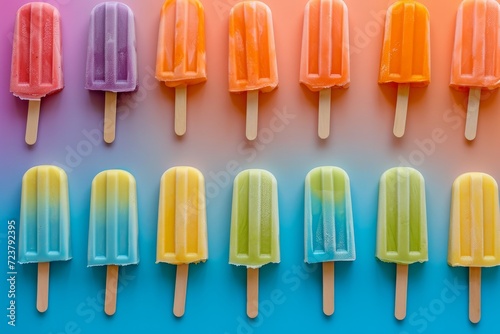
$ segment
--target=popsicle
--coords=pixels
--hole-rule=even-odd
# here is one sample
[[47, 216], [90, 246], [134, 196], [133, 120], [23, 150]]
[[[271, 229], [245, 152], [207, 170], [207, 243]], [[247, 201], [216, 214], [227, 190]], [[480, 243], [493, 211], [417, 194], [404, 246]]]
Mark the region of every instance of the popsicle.
[[353, 220], [349, 177], [345, 171], [337, 167], [318, 167], [309, 172], [305, 180], [305, 239], [305, 263], [322, 263], [323, 269], [323, 310], [326, 315], [332, 315], [334, 311], [334, 261], [354, 261], [356, 256], [355, 251]]
[[380, 181], [376, 257], [382, 261], [397, 264], [395, 316], [398, 320], [403, 320], [406, 315], [406, 307], [408, 268], [411, 263], [428, 261], [427, 225], [425, 191], [425, 184], [423, 176], [416, 169], [405, 167], [391, 168], [383, 174]]
[[258, 123], [258, 105], [259, 91], [265, 93], [274, 90], [278, 84], [278, 76], [272, 16], [270, 8], [261, 1], [245, 1], [235, 5], [230, 11], [229, 24], [229, 91], [233, 93], [247, 92], [247, 107], [246, 136], [248, 140], [253, 140], [257, 137]]
[[201, 83], [207, 80], [206, 67], [204, 8], [199, 0], [166, 0], [161, 10], [156, 69], [156, 78], [165, 83], [167, 87], [175, 88], [175, 133], [179, 136], [185, 135], [186, 129], [187, 86]]
[[280, 263], [279, 234], [279, 222], [277, 188], [277, 181], [271, 173], [264, 170], [252, 169], [243, 171], [237, 175], [234, 181], [231, 222], [229, 263], [234, 265], [247, 267], [247, 315], [251, 318], [258, 317], [258, 290], [259, 268], [269, 263]]
[[458, 11], [456, 25], [455, 41], [452, 62], [451, 79], [450, 86], [456, 89], [469, 89], [469, 96], [465, 135], [468, 140], [473, 140], [476, 136], [481, 93], [483, 89], [492, 90], [500, 87], [500, 69], [498, 57], [500, 53], [500, 41], [497, 35], [500, 28], [500, 6], [498, 2], [493, 0], [464, 0], [460, 5]]
[[111, 144], [115, 138], [117, 93], [134, 91], [137, 87], [137, 61], [135, 33], [134, 15], [131, 9], [123, 3], [115, 2], [106, 2], [98, 5], [92, 10], [90, 24], [87, 54], [86, 77], [86, 90], [92, 90], [105, 91], [104, 141]]
[[39, 312], [45, 312], [48, 307], [49, 277], [50, 262], [57, 261], [66, 261], [71, 259], [70, 220], [67, 175], [60, 167], [44, 165], [31, 168], [23, 176], [20, 220], [18, 261], [22, 264], [27, 263], [38, 263], [37, 308]]
[[343, 0], [310, 0], [307, 4], [305, 10], [302, 45], [302, 49], [300, 73], [300, 82], [314, 92], [320, 92], [319, 103], [319, 111], [318, 134], [320, 138], [327, 139], [330, 133], [331, 88], [348, 88], [350, 81], [349, 27], [347, 7]]
[[469, 267], [469, 318], [471, 322], [476, 323], [480, 321], [481, 315], [481, 267], [491, 267], [500, 265], [500, 228], [498, 187], [496, 181], [489, 175], [482, 173], [467, 173], [460, 176], [454, 181], [452, 189], [452, 201], [451, 205], [448, 262], [449, 266], [456, 266]]
[[128, 172], [121, 170], [108, 170], [100, 173], [95, 177], [92, 183], [89, 230], [88, 257], [88, 266], [107, 266], [106, 290], [104, 310], [107, 315], [113, 315], [116, 310], [116, 297], [119, 266], [139, 264], [138, 243], [138, 223], [136, 185], [134, 177]]
[[157, 247], [156, 263], [162, 262], [170, 264], [177, 265], [177, 270], [173, 313], [178, 317], [183, 316], [185, 309], [185, 302], [187, 286], [188, 268], [190, 263], [204, 262], [208, 259], [207, 236], [205, 191], [204, 177], [200, 171], [191, 167], [175, 167], [166, 171], [161, 178], [158, 220]]
[[379, 84], [386, 84], [390, 83], [398, 85], [398, 93], [394, 128], [393, 132], [396, 137], [403, 137], [405, 130], [410, 86], [415, 87], [423, 87], [429, 85], [431, 76], [430, 71], [431, 64], [430, 55], [430, 25], [429, 12], [425, 6], [413, 0], [401, 0], [390, 6], [387, 13], [379, 77]]
[[25, 140], [28, 145], [32, 145], [36, 143], [38, 132], [38, 127], [41, 98], [58, 92], [64, 88], [63, 80], [61, 42], [60, 15], [57, 9], [46, 3], [34, 2], [23, 5], [18, 11], [16, 19], [13, 44], [10, 89], [13, 95], [29, 102], [26, 133]]

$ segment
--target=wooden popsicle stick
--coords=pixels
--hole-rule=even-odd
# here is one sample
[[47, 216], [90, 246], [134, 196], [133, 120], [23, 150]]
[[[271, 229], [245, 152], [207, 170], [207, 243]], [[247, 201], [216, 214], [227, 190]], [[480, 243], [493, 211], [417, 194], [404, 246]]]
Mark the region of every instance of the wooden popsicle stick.
[[393, 132], [396, 137], [400, 138], [404, 135], [405, 131], [406, 122], [408, 105], [409, 98], [410, 84], [398, 84], [398, 92], [397, 99], [395, 120]]
[[476, 136], [477, 130], [478, 119], [480, 104], [481, 92], [481, 88], [470, 88], [469, 92], [469, 96], [467, 114], [465, 134], [466, 139], [470, 141], [474, 140]]
[[331, 104], [331, 88], [327, 88], [320, 91], [319, 102], [319, 107], [318, 130], [318, 135], [321, 139], [325, 139], [329, 137], [330, 131], [330, 126]]
[[38, 271], [37, 294], [37, 310], [42, 313], [48, 309], [48, 302], [49, 284], [49, 280], [50, 262], [42, 262], [38, 264]]
[[108, 265], [107, 268], [106, 284], [105, 301], [104, 309], [106, 314], [110, 316], [114, 314], [116, 310], [117, 288], [119, 267], [115, 265]]
[[408, 265], [402, 264], [397, 264], [396, 285], [395, 308], [395, 316], [397, 320], [402, 320], [406, 317], [407, 295], [408, 273]]
[[256, 318], [258, 314], [258, 305], [259, 283], [259, 268], [248, 268], [247, 271], [247, 314], [249, 318]]
[[481, 267], [470, 267], [469, 270], [469, 318], [472, 323], [478, 323], [481, 318]]
[[108, 90], [105, 94], [105, 104], [104, 127], [104, 138], [105, 142], [109, 144], [113, 143], [115, 139], [116, 125], [116, 113], [117, 97], [117, 93], [113, 92], [108, 92]]
[[323, 311], [325, 315], [331, 316], [334, 312], [334, 262], [323, 262]]
[[176, 87], [175, 92], [175, 133], [179, 136], [183, 136], [186, 132], [187, 122], [186, 118], [187, 110], [187, 85], [184, 85]]
[[258, 110], [259, 90], [253, 91], [247, 91], [247, 105], [246, 128], [246, 136], [248, 140], [254, 140], [257, 138], [258, 130]]
[[37, 139], [39, 119], [41, 100], [30, 100], [29, 103], [27, 121], [27, 125], [26, 129], [25, 140], [28, 145], [33, 145], [36, 143]]
[[176, 317], [183, 317], [185, 310], [185, 304], [187, 288], [188, 273], [189, 265], [187, 264], [181, 264], [177, 266], [176, 277], [175, 289], [174, 302], [173, 312]]

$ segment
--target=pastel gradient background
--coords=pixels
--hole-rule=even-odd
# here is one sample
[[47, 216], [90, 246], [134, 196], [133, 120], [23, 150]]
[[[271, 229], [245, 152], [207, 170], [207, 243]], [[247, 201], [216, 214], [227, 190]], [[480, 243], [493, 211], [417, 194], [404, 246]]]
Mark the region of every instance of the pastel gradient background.
[[[175, 136], [173, 129], [174, 91], [155, 81], [154, 72], [161, 0], [124, 1], [136, 12], [140, 91], [120, 96], [116, 142], [105, 146], [100, 135], [103, 117], [104, 93], [85, 91], [85, 62], [90, 11], [99, 0], [52, 0], [62, 17], [65, 87], [62, 93], [43, 99], [38, 144], [30, 148], [24, 142], [27, 102], [16, 99], [9, 91], [10, 64], [15, 12], [25, 1], [3, 1], [0, 17], [0, 103], [0, 170], [1, 272], [7, 272], [6, 232], [8, 219], [19, 221], [22, 174], [34, 165], [55, 163], [68, 172], [71, 208], [73, 260], [51, 265], [49, 310], [43, 315], [35, 311], [36, 265], [17, 265], [16, 328], [7, 326], [7, 316], [1, 315], [1, 333], [172, 333], [256, 333], [299, 332], [307, 330], [380, 333], [488, 332], [496, 328], [500, 305], [500, 273], [497, 268], [482, 270], [482, 321], [472, 326], [468, 319], [468, 269], [449, 267], [446, 262], [451, 182], [462, 172], [483, 171], [500, 180], [500, 164], [496, 150], [500, 142], [500, 98], [496, 91], [483, 96], [477, 140], [468, 144], [463, 135], [467, 95], [448, 88], [456, 13], [460, 0], [422, 1], [430, 9], [432, 44], [432, 84], [427, 88], [411, 89], [407, 133], [401, 140], [392, 136], [396, 87], [380, 87], [377, 82], [385, 10], [392, 0], [346, 1], [350, 14], [352, 81], [350, 89], [334, 92], [332, 99], [332, 135], [326, 142], [317, 138], [317, 96], [298, 84], [304, 0], [265, 0], [273, 11], [280, 81], [279, 89], [260, 97], [259, 139], [250, 144], [244, 138], [245, 96], [228, 94], [227, 72], [228, 14], [234, 0], [203, 0], [206, 12], [208, 82], [188, 89], [188, 131], [182, 139]], [[430, 262], [410, 266], [407, 320], [398, 323], [393, 316], [395, 266], [375, 260], [378, 181], [383, 171], [402, 164], [416, 167], [426, 178]], [[191, 165], [203, 171], [207, 183], [209, 260], [204, 264], [190, 266], [186, 315], [178, 320], [172, 314], [175, 266], [155, 263], [158, 195], [161, 174], [175, 165]], [[336, 312], [330, 319], [321, 313], [321, 267], [303, 264], [304, 177], [314, 166], [337, 165], [350, 173], [357, 251], [357, 261], [336, 265]], [[91, 181], [98, 172], [113, 168], [125, 168], [137, 178], [141, 264], [121, 270], [117, 314], [108, 318], [102, 310], [105, 268], [86, 268]], [[278, 179], [281, 232], [281, 264], [265, 266], [260, 272], [260, 317], [249, 321], [245, 315], [246, 270], [228, 265], [232, 180], [238, 171], [248, 168], [266, 168]], [[8, 283], [0, 279], [0, 304], [6, 315]]]

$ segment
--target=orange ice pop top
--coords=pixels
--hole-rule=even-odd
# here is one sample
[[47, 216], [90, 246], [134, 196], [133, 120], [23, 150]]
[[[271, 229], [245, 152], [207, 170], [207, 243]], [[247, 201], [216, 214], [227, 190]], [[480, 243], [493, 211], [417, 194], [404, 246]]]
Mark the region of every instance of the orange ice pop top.
[[278, 78], [275, 46], [272, 17], [271, 11], [268, 6], [261, 2], [257, 1], [245, 1], [234, 6], [230, 12], [229, 27], [229, 92], [242, 92], [254, 90], [259, 90], [263, 92], [268, 92], [273, 90], [278, 84]]
[[379, 78], [379, 84], [393, 83], [402, 84], [410, 84], [413, 86], [427, 86], [430, 82], [430, 27], [429, 12], [425, 6], [412, 0], [403, 0], [395, 3], [389, 8], [387, 14], [385, 32]]

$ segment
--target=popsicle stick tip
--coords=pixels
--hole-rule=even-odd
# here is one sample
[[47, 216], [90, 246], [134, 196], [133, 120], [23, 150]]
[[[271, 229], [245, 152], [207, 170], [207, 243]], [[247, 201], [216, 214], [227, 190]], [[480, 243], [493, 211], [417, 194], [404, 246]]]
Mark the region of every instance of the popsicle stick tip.
[[106, 282], [105, 299], [104, 310], [106, 314], [110, 316], [115, 314], [116, 310], [117, 287], [118, 283], [118, 277], [119, 267], [115, 265], [108, 265], [107, 268]]
[[105, 97], [105, 104], [104, 127], [104, 141], [109, 144], [113, 143], [115, 139], [116, 125], [116, 115], [117, 97], [117, 93], [113, 92], [106, 92]]
[[41, 313], [47, 312], [48, 306], [49, 282], [50, 262], [42, 262], [38, 264], [38, 271], [37, 294], [37, 310]]
[[258, 316], [258, 310], [259, 278], [259, 268], [248, 268], [247, 271], [247, 316], [253, 319]]
[[331, 88], [327, 88], [329, 89], [324, 89], [320, 91], [319, 102], [319, 106], [318, 131], [318, 135], [320, 139], [327, 139], [330, 134], [330, 129], [331, 107]]
[[187, 123], [187, 85], [182, 85], [175, 88], [175, 132], [177, 136], [182, 136], [186, 133]]
[[469, 270], [469, 320], [475, 324], [479, 322], [481, 318], [481, 267], [470, 267]]
[[334, 262], [324, 262], [323, 265], [323, 311], [325, 315], [329, 316], [333, 315], [334, 311]]
[[393, 133], [398, 139], [404, 136], [405, 131], [407, 115], [408, 105], [409, 100], [410, 84], [399, 84], [398, 89], [396, 109], [395, 120], [394, 124]]
[[35, 144], [37, 140], [39, 122], [39, 118], [41, 101], [39, 100], [30, 100], [29, 103], [27, 121], [26, 131], [25, 138], [26, 143], [31, 146]]
[[185, 312], [185, 305], [187, 290], [187, 285], [189, 264], [181, 264], [177, 266], [175, 289], [173, 313], [176, 317], [182, 317]]
[[468, 102], [466, 123], [465, 136], [467, 140], [471, 141], [476, 138], [479, 113], [480, 105], [481, 92], [481, 88], [471, 88], [469, 92], [469, 98]]
[[246, 129], [246, 135], [247, 139], [251, 141], [256, 139], [258, 134], [258, 110], [259, 90], [253, 91], [248, 91], [247, 96], [247, 106]]
[[396, 283], [395, 309], [395, 317], [397, 320], [401, 320], [405, 319], [406, 315], [407, 301], [407, 294], [408, 272], [408, 265], [402, 264], [397, 264]]

